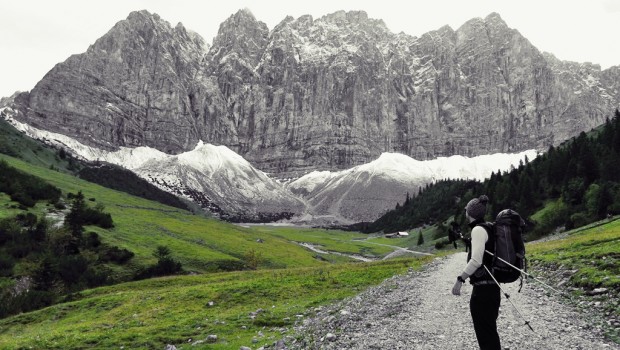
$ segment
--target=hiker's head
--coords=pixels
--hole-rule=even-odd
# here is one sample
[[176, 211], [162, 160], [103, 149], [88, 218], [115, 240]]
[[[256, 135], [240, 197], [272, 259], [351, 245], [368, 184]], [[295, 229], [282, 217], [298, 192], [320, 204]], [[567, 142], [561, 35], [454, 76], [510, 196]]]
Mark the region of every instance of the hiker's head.
[[478, 198], [475, 198], [468, 202], [465, 208], [466, 214], [471, 222], [472, 221], [483, 219], [486, 213], [487, 208], [486, 206], [489, 200], [486, 195], [482, 195]]

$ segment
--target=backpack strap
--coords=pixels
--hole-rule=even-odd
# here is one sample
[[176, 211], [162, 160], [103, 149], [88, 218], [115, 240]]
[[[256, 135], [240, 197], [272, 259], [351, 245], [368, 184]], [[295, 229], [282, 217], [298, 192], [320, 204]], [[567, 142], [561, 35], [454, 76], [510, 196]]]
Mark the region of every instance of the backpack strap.
[[[494, 222], [480, 222], [475, 224], [475, 226], [480, 226], [485, 229], [488, 238], [484, 248], [485, 249], [482, 260], [482, 265], [476, 272], [473, 276], [470, 276], [470, 280], [473, 285], [488, 284], [493, 281], [491, 275], [490, 277], [487, 271], [493, 272], [493, 268], [494, 258], [486, 253], [486, 250], [490, 250], [492, 248], [495, 252], [495, 243], [496, 241], [494, 235]], [[470, 250], [469, 257], [472, 255]]]

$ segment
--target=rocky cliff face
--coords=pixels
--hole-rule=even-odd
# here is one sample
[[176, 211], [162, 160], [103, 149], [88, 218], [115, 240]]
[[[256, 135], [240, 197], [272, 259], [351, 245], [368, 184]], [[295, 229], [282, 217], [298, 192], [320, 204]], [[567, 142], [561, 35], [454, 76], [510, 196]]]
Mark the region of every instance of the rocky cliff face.
[[197, 123], [193, 97], [208, 86], [209, 81], [203, 73], [203, 61], [209, 49], [202, 38], [188, 31], [180, 24], [173, 28], [156, 15], [142, 11], [131, 13], [127, 19], [118, 23], [104, 36], [95, 42], [85, 53], [72, 56], [64, 62], [56, 65], [25, 98], [29, 108], [24, 115], [26, 120], [37, 127], [73, 136], [85, 143], [103, 148], [157, 144], [162, 151], [173, 152], [192, 148], [195, 144]]
[[239, 11], [223, 23], [211, 47], [180, 24], [175, 27], [145, 11], [133, 13], [90, 47], [86, 53], [73, 56], [50, 71], [32, 91], [15, 99], [21, 110], [18, 119], [44, 129], [70, 135], [85, 143], [108, 149], [123, 146], [150, 146], [172, 154], [192, 149], [198, 140], [226, 145], [264, 171], [292, 177], [311, 170], [342, 169], [371, 161], [384, 152], [401, 152], [419, 160], [458, 154], [467, 156], [547, 147], [603, 122], [620, 102], [620, 70], [617, 66], [602, 72], [598, 65], [563, 62], [540, 52], [496, 14], [472, 20], [455, 30], [445, 27], [418, 37], [391, 33], [380, 20], [369, 19], [364, 12], [337, 12], [314, 20], [311, 16], [287, 17], [271, 31], [247, 10]]

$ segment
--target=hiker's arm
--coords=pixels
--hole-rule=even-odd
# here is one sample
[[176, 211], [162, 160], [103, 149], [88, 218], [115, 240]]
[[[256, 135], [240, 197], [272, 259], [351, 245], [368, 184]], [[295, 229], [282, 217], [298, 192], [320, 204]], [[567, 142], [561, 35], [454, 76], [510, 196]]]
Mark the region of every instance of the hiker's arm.
[[465, 280], [475, 272], [482, 264], [485, 249], [485, 245], [488, 239], [487, 231], [481, 226], [477, 226], [472, 230], [471, 247], [471, 258], [461, 275], [460, 275], [463, 280]]
[[486, 241], [488, 240], [488, 236], [485, 229], [481, 227], [477, 226], [472, 231], [472, 237], [471, 241], [472, 243], [471, 258], [461, 275], [459, 276], [461, 280], [457, 280], [454, 285], [452, 289], [452, 295], [460, 295], [461, 287], [464, 281], [476, 271], [482, 264]]

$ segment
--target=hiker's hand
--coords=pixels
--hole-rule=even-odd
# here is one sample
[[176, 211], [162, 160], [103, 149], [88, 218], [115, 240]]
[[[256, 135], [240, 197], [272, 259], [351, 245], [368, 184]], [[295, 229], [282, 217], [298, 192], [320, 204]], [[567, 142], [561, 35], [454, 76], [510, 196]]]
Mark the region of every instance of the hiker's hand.
[[455, 295], [460, 295], [461, 288], [463, 283], [457, 280], [452, 289], [452, 294]]

